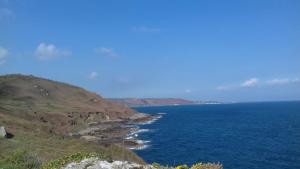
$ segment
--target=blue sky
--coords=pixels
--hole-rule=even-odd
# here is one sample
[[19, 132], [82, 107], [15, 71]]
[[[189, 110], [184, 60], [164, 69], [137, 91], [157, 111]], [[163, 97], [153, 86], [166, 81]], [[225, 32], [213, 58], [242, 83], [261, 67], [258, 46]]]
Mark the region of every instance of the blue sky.
[[154, 0], [106, 0], [75, 1], [67, 0], [0, 0], [0, 74], [16, 73], [31, 74], [77, 85], [98, 93], [104, 97], [177, 97], [200, 100], [244, 101], [289, 100], [300, 100], [300, 0], [229, 0], [225, 1], [209, 0], [180, 1]]

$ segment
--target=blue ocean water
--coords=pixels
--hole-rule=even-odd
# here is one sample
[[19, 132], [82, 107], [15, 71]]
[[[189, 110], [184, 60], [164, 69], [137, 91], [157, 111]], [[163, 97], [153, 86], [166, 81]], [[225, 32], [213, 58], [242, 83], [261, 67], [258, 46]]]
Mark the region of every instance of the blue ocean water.
[[186, 164], [190, 165], [197, 162], [218, 162], [222, 163], [225, 169], [300, 169], [300, 102], [268, 102], [264, 103], [249, 103], [206, 105], [180, 106], [148, 107], [144, 107], [134, 108], [139, 111], [152, 114], [165, 113], [161, 119], [154, 123], [140, 127], [151, 131], [138, 134], [139, 139], [151, 141], [148, 148], [141, 150], [136, 150], [136, 153], [149, 163], [156, 162], [166, 165]]

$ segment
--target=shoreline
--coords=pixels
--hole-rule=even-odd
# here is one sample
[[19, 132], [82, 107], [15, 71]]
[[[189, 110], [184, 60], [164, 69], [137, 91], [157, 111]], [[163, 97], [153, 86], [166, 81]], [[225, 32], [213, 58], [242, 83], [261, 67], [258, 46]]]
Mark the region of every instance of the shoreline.
[[130, 128], [130, 132], [123, 138], [125, 141], [133, 143], [134, 144], [124, 144], [125, 147], [131, 150], [142, 150], [149, 147], [148, 143], [152, 142], [149, 140], [142, 140], [138, 138], [140, 133], [151, 132], [152, 130], [144, 128], [141, 128], [141, 126], [148, 125], [153, 123], [162, 118], [162, 115], [157, 113], [156, 115], [152, 115], [151, 117], [152, 118], [145, 121], [136, 123]]
[[172, 104], [156, 105], [144, 105], [130, 106], [126, 105], [130, 108], [136, 108], [151, 107], [160, 107], [175, 106], [173, 107], [180, 106], [190, 106], [205, 105], [215, 105], [228, 104], [232, 104], [230, 103], [196, 103], [194, 104]]
[[140, 128], [140, 126], [151, 124], [155, 122], [163, 116], [161, 114], [153, 115], [146, 114], [142, 113], [138, 113], [129, 119], [125, 119], [120, 121], [116, 121], [96, 122], [90, 123], [87, 128], [80, 130], [74, 133], [69, 133], [69, 136], [79, 138], [88, 142], [92, 142], [103, 145], [116, 144], [131, 150], [139, 150], [144, 149], [148, 147], [147, 143], [151, 142], [150, 141], [138, 139], [139, 134], [145, 132], [149, 132], [149, 129]]

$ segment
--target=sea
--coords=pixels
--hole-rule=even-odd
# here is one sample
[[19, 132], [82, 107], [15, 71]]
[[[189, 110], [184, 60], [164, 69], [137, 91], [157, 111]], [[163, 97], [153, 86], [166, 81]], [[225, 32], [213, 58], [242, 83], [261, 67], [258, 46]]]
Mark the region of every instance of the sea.
[[145, 143], [144, 149], [133, 150], [148, 163], [152, 163], [156, 162], [168, 166], [175, 166], [181, 164], [191, 165], [200, 162], [204, 162], [221, 163], [225, 169], [300, 169], [300, 101], [292, 102], [270, 102], [248, 103], [221, 104], [199, 105], [173, 106], [149, 107], [135, 107], [137, 111], [159, 116], [161, 118], [152, 123], [150, 123], [139, 126], [140, 132], [136, 136], [140, 141]]

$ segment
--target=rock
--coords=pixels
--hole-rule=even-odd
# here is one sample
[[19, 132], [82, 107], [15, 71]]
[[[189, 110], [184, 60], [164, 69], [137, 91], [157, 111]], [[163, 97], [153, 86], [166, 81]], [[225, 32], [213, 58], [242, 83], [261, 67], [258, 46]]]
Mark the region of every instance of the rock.
[[80, 130], [78, 133], [78, 135], [85, 135], [92, 134], [101, 129], [97, 127], [89, 127], [91, 128], [87, 128], [83, 130]]
[[88, 158], [76, 163], [74, 162], [69, 164], [64, 168], [62, 169], [87, 169], [85, 168], [92, 169], [138, 169], [136, 168], [143, 169], [155, 169], [153, 166], [149, 165], [142, 165], [125, 161], [115, 161], [111, 163], [110, 162], [101, 160], [97, 158]]
[[0, 130], [0, 138], [6, 138], [7, 136], [7, 134], [3, 125], [2, 127], [1, 125]]
[[86, 136], [82, 136], [79, 138], [89, 142], [96, 142], [101, 139], [95, 136], [91, 136], [87, 135]]

